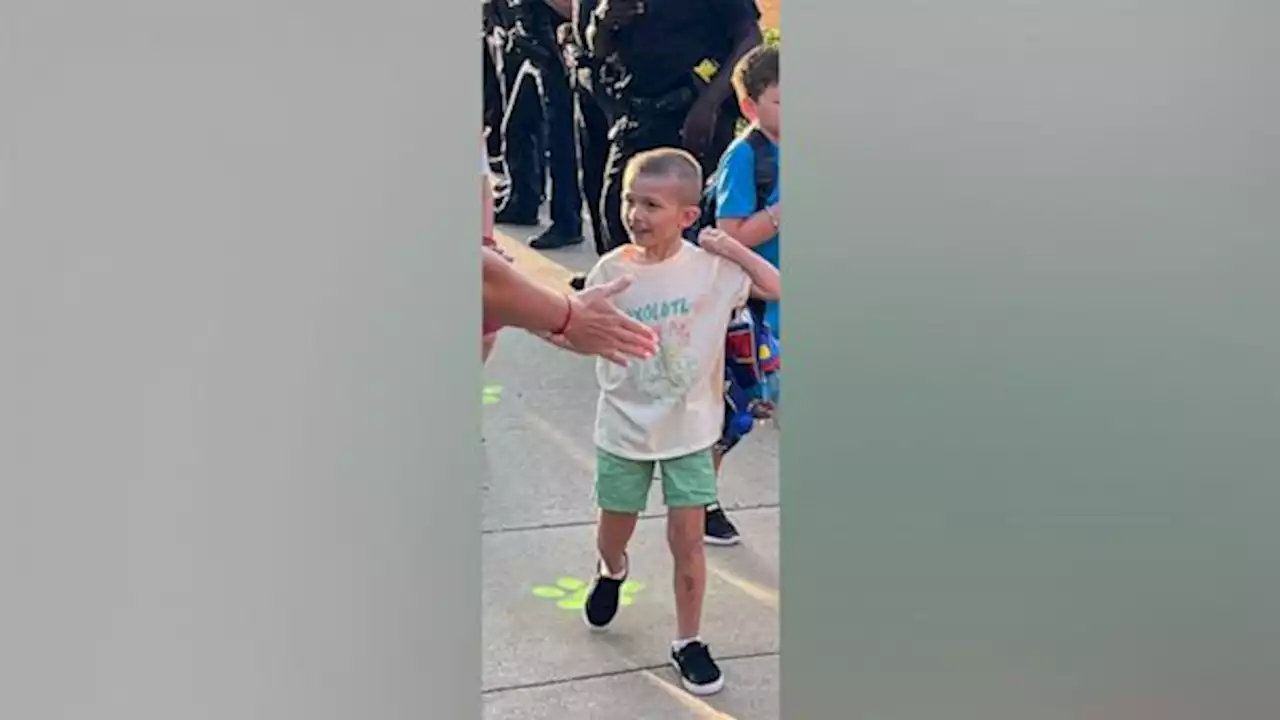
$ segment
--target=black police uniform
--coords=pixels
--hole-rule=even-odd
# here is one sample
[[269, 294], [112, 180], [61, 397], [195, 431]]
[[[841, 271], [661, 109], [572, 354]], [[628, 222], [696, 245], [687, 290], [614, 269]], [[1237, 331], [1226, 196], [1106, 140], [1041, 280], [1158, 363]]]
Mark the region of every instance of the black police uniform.
[[487, 38], [482, 38], [483, 43], [482, 62], [483, 103], [482, 108], [482, 120], [484, 128], [488, 130], [486, 141], [487, 154], [491, 159], [501, 155], [501, 120], [504, 110], [504, 95], [501, 82], [494, 59], [491, 46]]
[[568, 76], [556, 38], [556, 29], [564, 20], [544, 0], [508, 0], [516, 15], [516, 25], [511, 34], [511, 51], [521, 65], [515, 77], [506, 120], [506, 154], [511, 183], [511, 201], [501, 214], [500, 221], [536, 222], [538, 208], [543, 198], [548, 169], [551, 182], [551, 228], [531, 241], [534, 247], [546, 249], [573, 244], [582, 240], [582, 201], [574, 136], [573, 99]]
[[505, 34], [515, 22], [505, 0], [482, 0], [482, 84], [483, 90], [482, 123], [488, 131], [486, 149], [491, 160], [501, 159], [503, 141], [502, 126], [507, 104], [507, 82], [503, 72], [503, 60], [506, 52], [500, 47], [499, 42], [505, 43]]
[[536, 37], [538, 44], [552, 51], [550, 55], [535, 61], [539, 68], [544, 101], [551, 187], [551, 228], [531, 240], [531, 246], [538, 249], [551, 249], [582, 242], [582, 196], [574, 128], [574, 103], [570, 78], [557, 37], [558, 26], [569, 21], [543, 0], [524, 0], [530, 9], [529, 32]]
[[599, 64], [589, 51], [586, 39], [591, 16], [598, 4], [597, 0], [582, 0], [576, 4], [576, 14], [573, 19], [574, 43], [578, 50], [578, 60], [573, 79], [575, 102], [576, 135], [578, 148], [582, 190], [591, 222], [593, 239], [597, 253], [602, 255], [608, 251], [607, 234], [602, 215], [603, 188], [608, 156], [609, 132], [613, 120], [607, 97], [599, 87]]
[[[706, 58], [714, 61], [725, 73], [740, 40], [732, 35], [742, 27], [758, 24], [761, 15], [753, 0], [647, 0], [644, 12], [615, 33], [614, 52], [601, 66], [602, 86], [610, 95], [616, 114], [610, 133], [610, 145], [604, 184], [603, 214], [607, 232], [607, 245], [611, 248], [629, 242], [621, 216], [621, 180], [627, 162], [640, 152], [660, 147], [683, 147], [682, 127], [703, 86], [693, 69]], [[706, 175], [714, 171], [721, 155], [733, 139], [740, 114], [736, 99], [729, 96], [718, 114], [716, 127], [709, 148], [698, 158]]]
[[492, 0], [495, 4], [503, 6], [503, 24], [497, 37], [498, 50], [497, 63], [504, 91], [504, 107], [499, 130], [501, 155], [506, 170], [505, 197], [498, 204], [497, 221], [504, 224], [537, 225], [539, 209], [544, 199], [546, 171], [546, 128], [539, 74], [530, 54], [547, 51], [536, 44], [527, 32], [529, 11], [523, 0]]

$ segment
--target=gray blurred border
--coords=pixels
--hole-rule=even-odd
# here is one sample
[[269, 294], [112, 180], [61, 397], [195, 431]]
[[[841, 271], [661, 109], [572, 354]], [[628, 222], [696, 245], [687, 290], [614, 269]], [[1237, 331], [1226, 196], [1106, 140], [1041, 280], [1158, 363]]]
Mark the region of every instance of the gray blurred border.
[[451, 72], [475, 52], [475, 6], [379, 0], [298, 4], [272, 0], [64, 2], [17, 1], [3, 6], [0, 220], [0, 717], [27, 720], [273, 720], [469, 718], [479, 716], [479, 431], [477, 172], [479, 86], [473, 74]]
[[783, 718], [802, 720], [1206, 720], [1271, 720], [1280, 716], [1280, 379], [1280, 280], [1280, 117], [1275, 4], [1229, 0], [1213, 2], [885, 2], [786, 5], [786, 288], [787, 424], [783, 455], [784, 511]]

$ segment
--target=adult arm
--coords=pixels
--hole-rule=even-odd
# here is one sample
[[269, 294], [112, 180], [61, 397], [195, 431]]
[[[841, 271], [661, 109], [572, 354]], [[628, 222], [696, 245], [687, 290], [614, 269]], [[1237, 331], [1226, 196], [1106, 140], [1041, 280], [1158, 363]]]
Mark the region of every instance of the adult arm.
[[503, 326], [520, 328], [534, 332], [547, 333], [563, 331], [572, 311], [570, 297], [566, 294], [557, 292], [525, 276], [495, 250], [484, 247], [482, 280], [483, 288], [483, 309], [486, 319]]
[[573, 11], [574, 0], [545, 0], [545, 2], [563, 18], [567, 19], [572, 17]]
[[572, 295], [555, 291], [522, 274], [495, 251], [485, 247], [483, 251], [483, 309], [486, 319], [505, 326], [521, 328], [539, 334], [562, 335], [565, 344], [580, 353], [600, 356], [619, 364], [625, 364], [628, 357], [649, 357], [656, 351], [656, 337], [651, 329], [621, 312], [612, 304], [612, 298], [629, 286], [630, 278], [620, 278], [610, 283]]
[[689, 112], [684, 125], [683, 132], [686, 143], [696, 152], [703, 152], [711, 143], [720, 109], [733, 94], [732, 77], [735, 66], [747, 52], [763, 43], [763, 36], [759, 25], [760, 14], [754, 0], [717, 0], [711, 4], [724, 24], [732, 50], [719, 66], [711, 81], [704, 87]]

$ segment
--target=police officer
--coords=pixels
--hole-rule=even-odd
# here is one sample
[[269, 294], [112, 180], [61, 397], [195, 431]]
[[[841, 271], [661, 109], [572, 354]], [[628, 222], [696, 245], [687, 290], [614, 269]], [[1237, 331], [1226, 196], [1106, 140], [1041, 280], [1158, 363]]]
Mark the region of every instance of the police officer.
[[495, 62], [503, 93], [503, 107], [496, 140], [505, 169], [505, 181], [495, 220], [499, 223], [524, 226], [537, 225], [539, 209], [543, 201], [546, 170], [545, 120], [539, 74], [530, 57], [541, 49], [528, 34], [528, 13], [522, 0], [487, 0], [492, 4], [495, 17], [490, 41], [495, 49]]
[[[524, 61], [515, 82], [516, 89], [512, 104], [513, 112], [508, 125], [507, 153], [512, 181], [512, 202], [498, 220], [537, 221], [537, 206], [530, 208], [526, 197], [541, 200], [548, 168], [551, 182], [551, 227], [530, 240], [530, 247], [542, 250], [560, 248], [582, 242], [582, 200], [573, 125], [573, 99], [568, 72], [556, 36], [557, 28], [571, 16], [571, 0], [509, 0], [518, 18], [509, 39], [512, 48]], [[536, 111], [539, 134], [536, 143], [528, 143]], [[511, 132], [512, 127], [528, 128], [518, 132]], [[534, 146], [519, 147], [517, 142]], [[536, 173], [525, 166], [536, 166]], [[537, 162], [530, 156], [538, 152]], [[532, 193], [536, 181], [538, 193]]]
[[551, 226], [529, 242], [533, 249], [555, 249], [583, 242], [582, 198], [577, 147], [575, 140], [574, 103], [570, 72], [557, 37], [558, 28], [570, 21], [572, 14], [572, 0], [524, 0], [531, 3], [532, 15], [537, 19], [530, 21], [540, 39], [539, 43], [552, 51], [540, 66], [545, 112], [551, 186]]
[[[626, 164], [636, 153], [662, 146], [682, 147], [697, 156], [707, 174], [714, 171], [721, 155], [732, 140], [739, 114], [730, 81], [732, 67], [747, 51], [763, 42], [759, 26], [760, 14], [754, 0], [601, 0], [590, 14], [586, 39], [591, 55], [600, 61], [601, 88], [608, 94], [616, 112], [610, 135], [602, 212], [606, 229], [606, 247], [613, 248], [628, 241], [621, 215], [621, 180]], [[701, 81], [693, 70], [704, 60], [710, 60], [720, 69], [709, 83]]]
[[565, 51], [570, 65], [575, 107], [575, 133], [577, 141], [582, 190], [591, 224], [594, 243], [598, 254], [602, 255], [607, 252], [606, 233], [601, 213], [604, 179], [608, 155], [608, 133], [613, 120], [607, 97], [599, 89], [599, 64], [589, 52], [586, 41], [591, 14], [597, 5], [597, 0], [575, 0], [572, 4], [572, 22], [565, 34]]

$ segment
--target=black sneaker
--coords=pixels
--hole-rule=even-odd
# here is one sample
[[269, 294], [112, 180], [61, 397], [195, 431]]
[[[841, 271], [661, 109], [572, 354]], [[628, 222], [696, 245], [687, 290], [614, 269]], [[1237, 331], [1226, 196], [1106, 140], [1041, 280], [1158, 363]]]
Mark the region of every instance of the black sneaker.
[[718, 503], [710, 505], [706, 509], [704, 536], [704, 542], [709, 545], [730, 546], [739, 544], [741, 540], [738, 530], [728, 518], [722, 507]]
[[584, 618], [588, 626], [597, 630], [605, 629], [615, 617], [620, 605], [621, 588], [627, 578], [629, 571], [629, 560], [627, 560], [628, 572], [618, 579], [605, 577], [603, 573], [604, 567], [603, 561], [598, 563], [595, 577], [588, 592], [584, 608]]
[[671, 656], [672, 665], [680, 676], [683, 687], [689, 692], [698, 696], [708, 696], [723, 690], [724, 682], [723, 674], [711, 656], [709, 647], [700, 641], [694, 641], [679, 650], [673, 650]]

